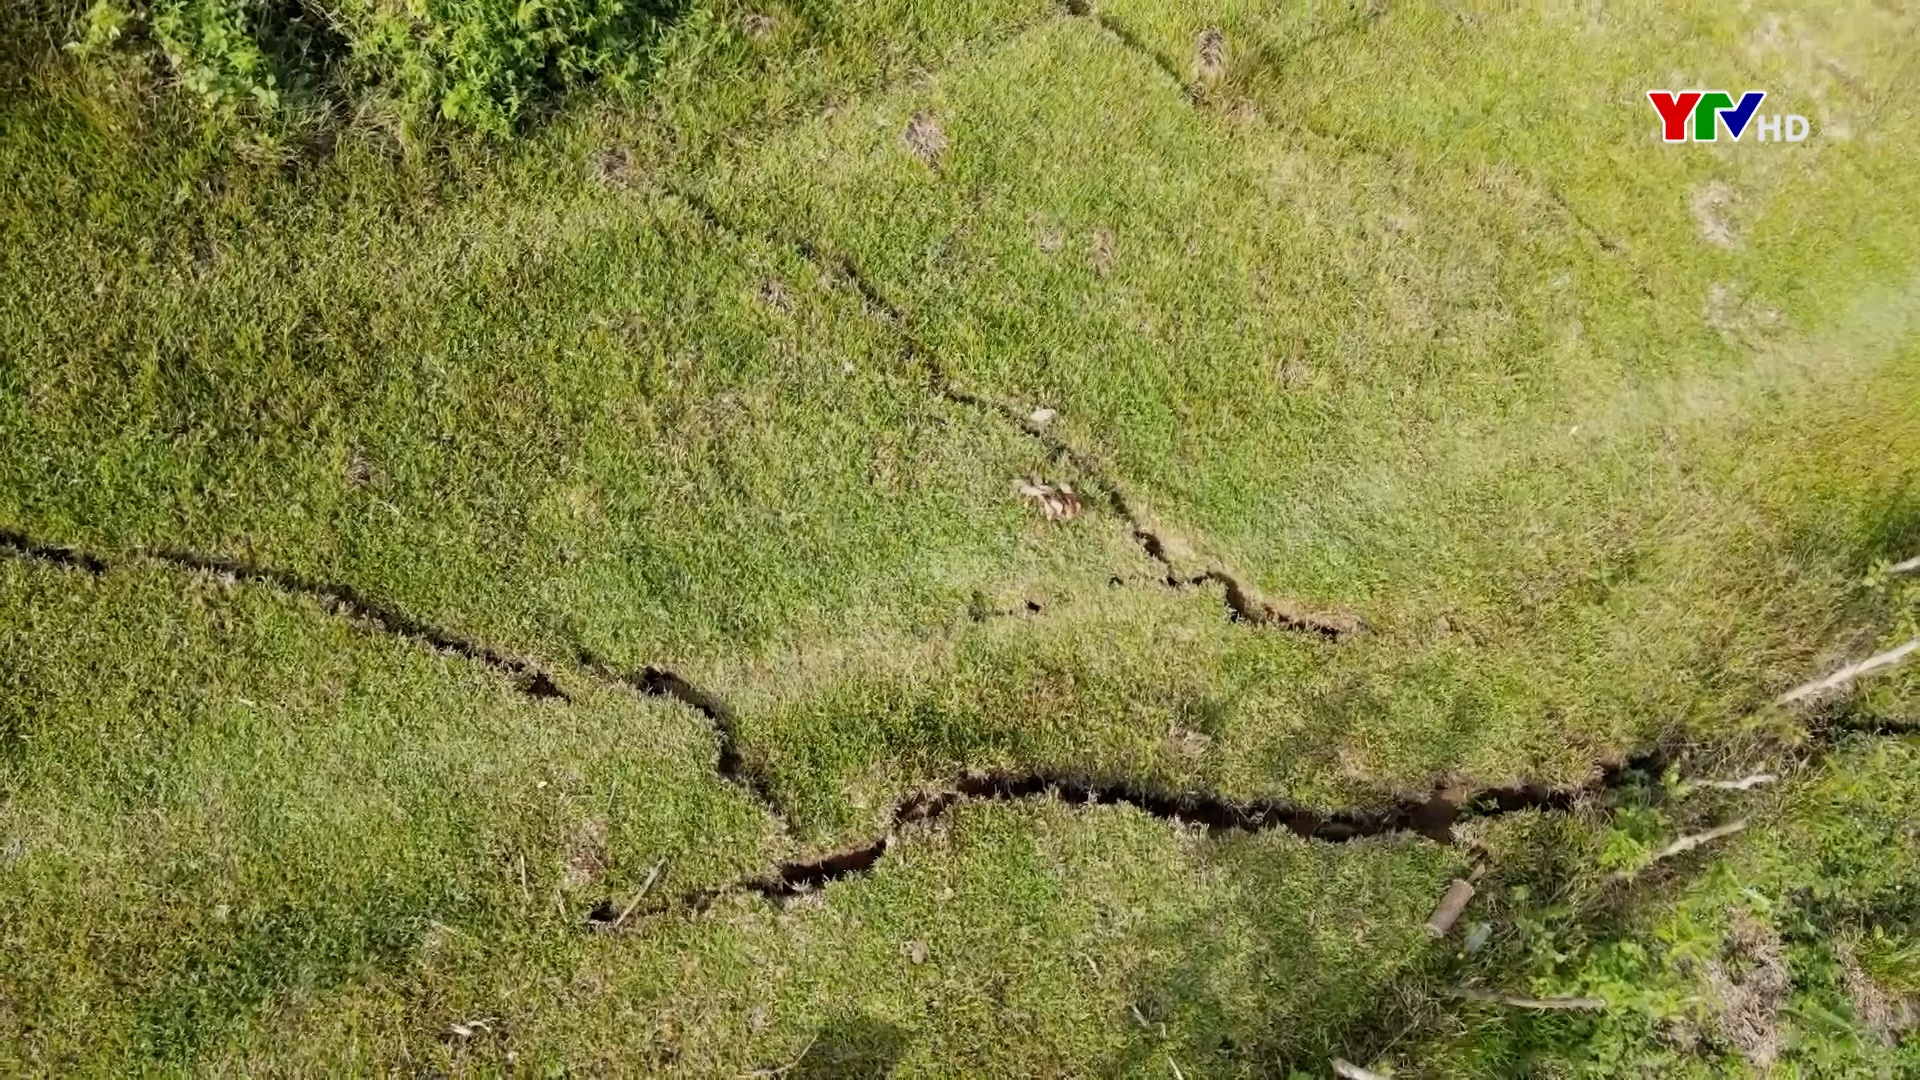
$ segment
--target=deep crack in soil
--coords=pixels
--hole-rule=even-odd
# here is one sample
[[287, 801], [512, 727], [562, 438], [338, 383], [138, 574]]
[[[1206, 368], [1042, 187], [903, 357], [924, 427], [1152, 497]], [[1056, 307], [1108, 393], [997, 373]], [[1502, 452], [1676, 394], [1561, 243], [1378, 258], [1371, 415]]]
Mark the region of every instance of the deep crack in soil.
[[105, 562], [89, 554], [60, 546], [43, 544], [34, 541], [22, 533], [12, 530], [0, 529], [0, 551], [16, 557], [45, 563], [98, 576], [103, 575], [108, 568]]
[[[439, 651], [471, 660], [507, 676], [521, 692], [532, 698], [569, 700], [549, 673], [529, 661], [504, 654], [446, 630], [418, 620], [384, 604], [368, 599], [349, 586], [311, 580], [293, 572], [261, 567], [228, 558], [203, 555], [172, 549], [138, 551], [127, 560], [144, 559], [180, 570], [217, 575], [226, 579], [266, 585], [285, 593], [311, 597], [331, 613], [372, 627], [381, 632], [413, 640]], [[0, 530], [0, 553], [99, 576], [111, 571], [114, 564], [106, 558], [74, 549], [35, 542], [18, 531]]]
[[[547, 670], [527, 660], [509, 656], [367, 598], [349, 586], [314, 581], [292, 572], [260, 567], [232, 559], [169, 549], [137, 551], [126, 560], [144, 559], [167, 567], [269, 586], [283, 592], [312, 598], [330, 613], [486, 666], [507, 676], [519, 691], [535, 699], [571, 700]], [[610, 664], [584, 650], [579, 653], [579, 666], [594, 676], [647, 696], [672, 700], [701, 714], [713, 728], [719, 749], [715, 769], [725, 779], [749, 791], [784, 827], [786, 818], [773, 794], [771, 782], [749, 763], [738, 747], [734, 718], [722, 699], [669, 669], [648, 666], [635, 675], [622, 675]], [[113, 568], [111, 560], [76, 549], [37, 542], [17, 530], [0, 529], [0, 553], [101, 577]]]
[[741, 788], [756, 799], [785, 829], [788, 825], [786, 814], [775, 796], [771, 779], [740, 750], [735, 716], [719, 695], [700, 687], [676, 672], [662, 667], [649, 666], [632, 675], [622, 675], [608, 662], [583, 649], [578, 656], [581, 665], [601, 678], [620, 683], [646, 696], [672, 700], [701, 714], [710, 724], [717, 742], [716, 772], [726, 781]]
[[[1406, 798], [1378, 808], [1319, 810], [1274, 800], [1239, 802], [1208, 792], [1159, 790], [1126, 780], [1100, 781], [1079, 774], [1041, 770], [967, 773], [948, 787], [910, 793], [897, 802], [885, 831], [873, 841], [811, 859], [782, 863], [774, 872], [688, 893], [652, 906], [647, 915], [703, 910], [728, 893], [748, 893], [779, 902], [816, 891], [831, 882], [873, 871], [906, 826], [937, 821], [963, 802], [1012, 802], [1048, 798], [1076, 806], [1125, 805], [1162, 820], [1201, 827], [1214, 834], [1284, 830], [1302, 839], [1334, 843], [1408, 833], [1445, 846], [1452, 843], [1455, 823], [1529, 811], [1568, 812], [1582, 801], [1663, 773], [1669, 758], [1662, 749], [1606, 765], [1590, 782], [1565, 788], [1523, 783], [1471, 790], [1443, 786], [1424, 798]], [[608, 898], [589, 915], [589, 925], [607, 926], [619, 906]]]
[[1364, 631], [1366, 623], [1357, 616], [1346, 612], [1320, 613], [1308, 611], [1289, 601], [1267, 602], [1252, 594], [1240, 581], [1221, 570], [1214, 569], [1185, 580], [1169, 575], [1169, 586], [1198, 586], [1216, 582], [1223, 586], [1226, 604], [1232, 619], [1257, 625], [1269, 625], [1288, 630], [1314, 633], [1336, 640]]

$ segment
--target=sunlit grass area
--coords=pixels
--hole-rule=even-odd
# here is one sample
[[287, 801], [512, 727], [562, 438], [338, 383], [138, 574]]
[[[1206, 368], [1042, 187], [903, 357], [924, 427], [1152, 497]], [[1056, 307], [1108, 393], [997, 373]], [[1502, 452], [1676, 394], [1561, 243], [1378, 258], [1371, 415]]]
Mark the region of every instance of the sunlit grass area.
[[[553, 22], [539, 53], [455, 53], [432, 26], [511, 34], [486, 8], [422, 8], [410, 39], [376, 39], [356, 6], [321, 34], [299, 12], [166, 2], [7, 14], [0, 154], [0, 1069], [27, 1072], [564, 1072], [818, 1075], [1326, 1075], [1337, 1056], [1395, 1075], [1898, 1074], [1919, 1046], [1911, 673], [1881, 673], [1801, 707], [1773, 703], [1785, 689], [1920, 634], [1920, 585], [1893, 566], [1920, 553], [1920, 91], [1908, 77], [1920, 24], [1880, 3], [1805, 7], [1149, 4], [686, 4], [633, 24]], [[1663, 145], [1647, 88], [1751, 85], [1813, 125], [1806, 143]], [[1478, 896], [1438, 940], [1423, 924], [1456, 877]], [[1666, 857], [1665, 845], [1737, 819], [1744, 830]], [[307, 49], [328, 49], [323, 78], [285, 78]]]

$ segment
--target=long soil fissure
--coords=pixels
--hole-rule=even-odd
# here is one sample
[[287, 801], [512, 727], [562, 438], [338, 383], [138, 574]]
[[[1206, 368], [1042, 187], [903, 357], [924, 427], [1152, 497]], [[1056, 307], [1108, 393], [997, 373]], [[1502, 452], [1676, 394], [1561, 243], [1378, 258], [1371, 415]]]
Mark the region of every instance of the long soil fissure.
[[[872, 873], [909, 827], [936, 823], [964, 804], [1056, 801], [1072, 807], [1125, 806], [1157, 819], [1218, 834], [1285, 831], [1303, 840], [1337, 844], [1373, 838], [1408, 835], [1446, 846], [1454, 843], [1453, 828], [1462, 821], [1529, 812], [1567, 813], [1624, 785], [1657, 781], [1670, 759], [1663, 748], [1606, 765], [1587, 783], [1562, 787], [1520, 783], [1469, 790], [1438, 790], [1426, 797], [1401, 799], [1375, 808], [1319, 809], [1277, 800], [1237, 801], [1211, 792], [1163, 790], [1124, 779], [1102, 780], [1071, 772], [1040, 770], [967, 773], [948, 785], [912, 793], [897, 801], [882, 832], [875, 839], [815, 857], [783, 863], [770, 874], [755, 874], [725, 885], [695, 890], [653, 905], [647, 915], [702, 911], [729, 894], [747, 894], [779, 903], [817, 891], [834, 882]], [[620, 906], [610, 897], [589, 913], [589, 925], [605, 926]]]
[[[1333, 842], [1408, 832], [1443, 843], [1456, 819], [1524, 809], [1566, 809], [1588, 788], [1556, 789], [1524, 784], [1489, 788], [1461, 795], [1442, 792], [1372, 808], [1321, 810], [1273, 800], [1242, 802], [1208, 791], [1171, 791], [1123, 779], [1098, 779], [1072, 772], [1042, 771], [971, 772], [938, 789], [910, 794], [896, 803], [885, 834], [878, 840], [816, 859], [783, 864], [773, 876], [744, 882], [740, 887], [770, 895], [803, 891], [846, 874], [872, 868], [899, 827], [942, 817], [962, 801], [1012, 802], [1052, 797], [1075, 805], [1127, 805], [1164, 820], [1221, 831], [1287, 830], [1303, 838]], [[100, 577], [123, 565], [143, 560], [178, 571], [211, 574], [313, 599], [329, 614], [499, 672], [530, 698], [570, 701], [553, 674], [558, 668], [502, 652], [368, 598], [350, 586], [317, 581], [293, 572], [178, 549], [144, 550], [115, 558], [30, 538], [17, 530], [0, 530], [0, 554]], [[674, 671], [653, 665], [626, 676], [596, 655], [580, 653], [580, 671], [645, 696], [672, 700], [703, 715], [717, 734], [719, 775], [752, 793], [771, 813], [785, 822], [769, 778], [740, 750], [735, 715], [719, 696]], [[1638, 759], [1603, 772], [1601, 787], [1645, 764]]]
[[[316, 580], [294, 572], [177, 549], [144, 550], [112, 558], [66, 546], [39, 541], [18, 530], [0, 529], [0, 554], [100, 578], [123, 564], [144, 561], [181, 572], [211, 574], [222, 580], [254, 584], [315, 601], [327, 613], [381, 633], [478, 664], [505, 677], [517, 691], [536, 700], [573, 701], [556, 679], [557, 666], [503, 653], [470, 638], [402, 612], [391, 604], [375, 601], [351, 586]], [[769, 781], [740, 748], [734, 716], [722, 698], [665, 667], [648, 666], [629, 676], [590, 652], [580, 652], [579, 671], [643, 696], [673, 701], [702, 715], [713, 730], [717, 745], [716, 771], [726, 780], [744, 789], [784, 824], [786, 818]]]
[[[1206, 790], [1170, 790], [1126, 779], [1102, 779], [1082, 773], [1048, 769], [967, 772], [946, 785], [911, 793], [896, 801], [883, 831], [873, 840], [811, 858], [784, 862], [770, 872], [685, 894], [651, 908], [650, 914], [703, 909], [725, 895], [744, 892], [777, 902], [817, 891], [832, 882], [873, 872], [906, 828], [937, 822], [963, 804], [1054, 800], [1073, 807], [1124, 806], [1164, 821], [1217, 834], [1285, 831], [1303, 840], [1336, 843], [1405, 834], [1443, 845], [1452, 843], [1454, 826], [1462, 821], [1529, 812], [1568, 813], [1624, 785], [1656, 781], [1674, 755], [1663, 747], [1632, 757], [1602, 764], [1592, 780], [1565, 787], [1520, 782], [1468, 790], [1441, 787], [1425, 797], [1402, 798], [1373, 807], [1323, 809], [1277, 800], [1238, 800]], [[319, 582], [295, 573], [174, 549], [138, 552], [112, 559], [76, 548], [36, 540], [17, 530], [0, 529], [0, 555], [100, 578], [126, 563], [144, 560], [179, 571], [216, 575], [314, 599], [328, 614], [498, 671], [529, 697], [570, 702], [546, 666], [493, 649], [369, 599], [349, 586]], [[738, 748], [735, 716], [721, 698], [669, 669], [651, 666], [626, 676], [590, 653], [580, 654], [583, 672], [645, 696], [668, 699], [703, 715], [717, 736], [717, 774], [753, 795], [790, 835], [791, 826], [774, 795], [772, 780]], [[1910, 721], [1868, 724], [1835, 717], [1812, 725], [1818, 738], [1843, 734], [1912, 735]], [[591, 911], [588, 924], [606, 928], [620, 909], [609, 898]]]

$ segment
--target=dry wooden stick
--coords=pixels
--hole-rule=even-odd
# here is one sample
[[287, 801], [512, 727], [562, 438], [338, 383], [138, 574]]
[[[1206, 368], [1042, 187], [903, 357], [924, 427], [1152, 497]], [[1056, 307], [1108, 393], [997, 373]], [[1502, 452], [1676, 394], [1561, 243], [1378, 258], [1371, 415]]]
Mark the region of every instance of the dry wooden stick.
[[1866, 674], [1898, 664], [1920, 649], [1920, 637], [1896, 647], [1845, 667], [1823, 678], [1792, 689], [1776, 699], [1776, 704], [1788, 704], [1811, 698], [1845, 685]]
[[1387, 1080], [1382, 1075], [1349, 1062], [1344, 1059], [1335, 1057], [1331, 1061], [1331, 1066], [1335, 1074], [1347, 1080]]
[[1712, 789], [1734, 791], [1746, 791], [1756, 787], [1778, 781], [1779, 777], [1775, 774], [1762, 772], [1753, 774], [1736, 780], [1711, 780], [1701, 782], [1699, 786]]
[[664, 866], [666, 860], [662, 858], [653, 866], [639, 890], [630, 902], [609, 927], [609, 931], [616, 930], [624, 923], [637, 907], [653, 885]]
[[1920, 556], [1916, 556], [1892, 565], [1889, 569], [1889, 573], [1896, 574], [1920, 571]]
[[1460, 999], [1500, 1004], [1519, 1008], [1544, 1010], [1605, 1011], [1608, 1002], [1598, 997], [1566, 997], [1536, 998], [1503, 994], [1498, 992], [1469, 988], [1455, 988], [1447, 991], [1448, 995]]
[[1706, 830], [1700, 833], [1682, 836], [1655, 853], [1650, 860], [1649, 864], [1658, 862], [1685, 853], [1712, 841], [1734, 834], [1746, 828], [1748, 823], [1745, 819], [1739, 819], [1732, 822]]

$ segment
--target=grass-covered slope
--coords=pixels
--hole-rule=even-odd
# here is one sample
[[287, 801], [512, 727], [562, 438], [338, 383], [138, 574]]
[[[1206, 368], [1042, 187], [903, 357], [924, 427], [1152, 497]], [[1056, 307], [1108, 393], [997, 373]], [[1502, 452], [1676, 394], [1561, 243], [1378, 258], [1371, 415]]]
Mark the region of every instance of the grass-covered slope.
[[[1817, 241], [1722, 253], [1684, 213], [1696, 191], [1682, 176], [1609, 239], [1506, 155], [1486, 162], [1400, 138], [1379, 154], [1297, 130], [1297, 106], [1252, 77], [1249, 95], [1222, 102], [1172, 79], [1114, 16], [1050, 22], [932, 80], [795, 130], [718, 169], [706, 190], [724, 215], [847, 260], [903, 315], [926, 360], [964, 391], [1056, 413], [1046, 430], [1098, 464], [1090, 481], [1117, 484], [1164, 544], [1170, 573], [1183, 579], [1221, 568], [1276, 603], [1360, 615], [1370, 632], [1331, 649], [1276, 633], [1223, 635], [1216, 662], [1170, 642], [1121, 681], [1171, 680], [1185, 697], [1221, 702], [1210, 729], [1223, 782], [1327, 799], [1386, 785], [1416, 786], [1450, 765], [1482, 777], [1579, 774], [1594, 757], [1678, 727], [1727, 725], [1801, 671], [1867, 560], [1895, 553], [1915, 521], [1908, 463], [1916, 452], [1913, 237], [1896, 133], [1912, 110], [1883, 105], [1893, 129], [1870, 149], [1823, 150], [1843, 172], [1894, 170], [1841, 196], [1800, 147], [1740, 146], [1730, 174], [1750, 155], [1797, 152], [1806, 182], [1743, 195], [1755, 228], [1833, 214]], [[1617, 139], [1657, 171], [1693, 149], [1649, 142], [1644, 116], [1612, 110], [1609, 133], [1567, 130], [1557, 152], [1572, 159], [1597, 138]], [[1658, 24], [1626, 13], [1593, 32], [1604, 41], [1665, 41]], [[1754, 292], [1766, 280], [1826, 283], [1825, 304], [1793, 313], [1794, 297]], [[1695, 276], [1644, 267], [1628, 247], [1654, 248]], [[1616, 69], [1612, 55], [1590, 49], [1560, 67]], [[1854, 258], [1856, 234], [1901, 259]], [[1705, 185], [1714, 159], [1704, 146], [1686, 167]], [[1553, 32], [1514, 18], [1514, 34]]]
[[[1920, 257], [1912, 16], [1881, 4], [1794, 9], [1145, 4], [901, 3], [688, 6], [661, 13], [618, 81], [512, 77], [524, 99], [484, 137], [400, 112], [378, 72], [314, 86], [314, 113], [211, 112], [140, 30], [107, 49], [60, 50], [73, 14], [21, 7], [0, 66], [0, 947], [0, 1069], [33, 1072], [546, 1072], [1322, 1075], [1335, 1054], [1413, 1075], [1899, 1071], [1914, 982], [1909, 676], [1877, 676], [1850, 700], [1776, 710], [1780, 690], [1918, 632], [1912, 580], [1885, 568], [1920, 551]], [[1767, 108], [1813, 119], [1808, 143], [1663, 146], [1644, 90], [1695, 83], [1769, 89]], [[1605, 998], [1603, 1015], [1539, 1015], [1448, 995], [1457, 988]], [[1421, 927], [1451, 877], [1479, 872], [1480, 898], [1444, 942]], [[1659, 845], [1741, 815], [1749, 830], [1704, 852], [1647, 864]], [[1692, 782], [1765, 769], [1781, 782], [1737, 793]], [[1469, 805], [1447, 838], [1432, 795]]]

